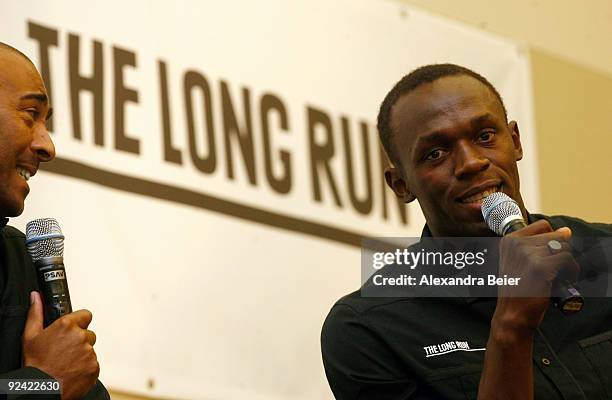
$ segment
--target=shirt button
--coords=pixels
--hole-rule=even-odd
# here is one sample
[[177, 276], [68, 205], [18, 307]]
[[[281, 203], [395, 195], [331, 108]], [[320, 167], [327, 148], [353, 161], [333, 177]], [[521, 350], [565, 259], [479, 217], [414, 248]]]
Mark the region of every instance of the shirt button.
[[547, 366], [551, 364], [551, 363], [550, 359], [549, 359], [545, 357], [541, 359], [541, 362], [545, 365]]

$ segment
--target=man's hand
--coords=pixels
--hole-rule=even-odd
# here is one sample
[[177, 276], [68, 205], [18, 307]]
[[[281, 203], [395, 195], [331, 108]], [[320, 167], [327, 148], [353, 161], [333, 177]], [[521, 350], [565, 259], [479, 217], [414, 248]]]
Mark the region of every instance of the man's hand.
[[95, 383], [99, 373], [99, 366], [93, 346], [96, 340], [95, 334], [87, 329], [92, 319], [92, 314], [87, 310], [80, 310], [63, 316], [43, 330], [43, 307], [39, 292], [31, 292], [31, 304], [28, 314], [23, 335], [23, 365], [37, 368], [55, 378], [60, 382], [62, 399], [77, 399], [83, 397]]
[[[553, 285], [558, 277], [566, 280], [575, 281], [578, 276], [580, 268], [570, 252], [570, 246], [568, 242], [571, 237], [571, 231], [567, 228], [561, 228], [555, 231], [546, 220], [540, 220], [503, 238], [500, 246], [500, 257], [499, 276], [507, 275], [513, 277], [521, 277], [519, 286], [501, 286], [498, 295], [498, 301], [493, 322], [502, 324], [505, 328], [535, 330], [540, 324], [549, 305]], [[552, 252], [547, 243], [552, 240], [556, 240], [562, 244], [562, 250]]]
[[[571, 237], [571, 229], [562, 227], [554, 232], [548, 221], [540, 220], [503, 238], [500, 245], [500, 257], [499, 276], [506, 274], [511, 277], [521, 277], [519, 287], [504, 286], [500, 287], [495, 311], [491, 323], [491, 329], [486, 348], [484, 366], [479, 386], [478, 399], [502, 399], [530, 400], [534, 398], [532, 357], [534, 336], [550, 304], [550, 298], [555, 280], [560, 277], [574, 281], [579, 272], [579, 267], [571, 254], [568, 241]], [[561, 251], [551, 251], [547, 243], [554, 239], [562, 244]]]

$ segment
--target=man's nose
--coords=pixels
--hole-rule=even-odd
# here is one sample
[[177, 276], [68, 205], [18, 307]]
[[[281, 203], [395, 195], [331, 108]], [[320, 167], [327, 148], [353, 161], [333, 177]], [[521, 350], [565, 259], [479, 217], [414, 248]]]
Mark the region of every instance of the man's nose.
[[55, 147], [51, 138], [44, 124], [43, 124], [36, 130], [35, 130], [33, 139], [30, 145], [30, 147], [37, 157], [40, 162], [47, 162], [53, 160], [55, 157]]
[[489, 167], [490, 163], [489, 159], [484, 155], [482, 153], [477, 145], [471, 142], [467, 143], [458, 143], [456, 162], [455, 163], [455, 176], [459, 178], [475, 174], [485, 170]]

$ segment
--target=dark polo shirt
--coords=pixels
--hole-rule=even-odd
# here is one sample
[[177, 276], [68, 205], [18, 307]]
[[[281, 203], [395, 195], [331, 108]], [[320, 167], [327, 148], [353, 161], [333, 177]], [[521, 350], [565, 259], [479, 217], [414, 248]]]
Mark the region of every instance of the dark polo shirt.
[[[362, 298], [359, 290], [340, 299], [332, 308], [323, 326], [321, 341], [325, 371], [332, 390], [337, 399], [476, 399], [492, 317], [496, 303], [496, 298]], [[584, 310], [570, 317], [564, 316], [552, 305], [535, 335], [533, 356], [534, 370], [534, 390], [536, 399], [569, 399], [612, 400], [612, 298], [587, 298]], [[575, 237], [612, 237], [612, 225], [587, 223], [578, 219], [563, 216], [551, 217], [531, 214], [529, 222], [546, 217], [555, 229], [564, 226], [570, 227]], [[604, 256], [595, 256], [596, 260], [581, 258], [582, 275], [606, 274], [608, 265], [601, 265]]]

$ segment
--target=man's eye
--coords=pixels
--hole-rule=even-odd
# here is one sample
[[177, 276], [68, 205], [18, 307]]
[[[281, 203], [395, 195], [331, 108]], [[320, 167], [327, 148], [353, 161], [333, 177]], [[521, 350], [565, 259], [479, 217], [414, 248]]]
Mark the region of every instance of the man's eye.
[[442, 157], [443, 153], [444, 152], [440, 149], [435, 149], [431, 151], [426, 155], [425, 160], [428, 160], [433, 161], [438, 159]]
[[490, 142], [493, 138], [495, 133], [492, 131], [483, 131], [485, 132], [481, 132], [478, 137], [479, 141], [484, 142]]
[[33, 119], [37, 119], [40, 114], [40, 112], [35, 108], [29, 108], [25, 110], [32, 118]]

